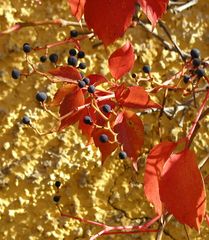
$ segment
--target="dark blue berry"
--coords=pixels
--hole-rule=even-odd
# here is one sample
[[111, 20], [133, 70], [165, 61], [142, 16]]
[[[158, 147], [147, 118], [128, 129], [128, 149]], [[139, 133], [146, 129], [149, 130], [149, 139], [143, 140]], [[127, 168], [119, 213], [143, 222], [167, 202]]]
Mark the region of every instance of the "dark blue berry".
[[69, 57], [68, 58], [68, 65], [70, 65], [76, 67], [77, 63], [77, 59], [75, 57], [71, 56]]
[[58, 189], [61, 185], [61, 182], [60, 181], [56, 181], [55, 184], [55, 185]]
[[22, 123], [25, 124], [30, 124], [30, 118], [28, 116], [24, 116], [22, 119]]
[[36, 100], [40, 102], [42, 102], [46, 101], [47, 97], [47, 94], [44, 92], [38, 92], [36, 95]]
[[83, 120], [85, 124], [92, 125], [92, 120], [90, 116], [85, 116]]
[[85, 55], [84, 51], [79, 51], [77, 55], [78, 58], [84, 58], [85, 56]]
[[190, 76], [188, 75], [184, 75], [183, 78], [184, 83], [187, 84], [189, 82], [190, 78]]
[[102, 108], [103, 112], [108, 113], [111, 111], [111, 106], [107, 104], [103, 105]]
[[199, 58], [200, 56], [200, 50], [196, 48], [193, 48], [190, 53], [191, 57], [194, 58]]
[[152, 68], [148, 65], [144, 65], [142, 69], [144, 73], [150, 73], [151, 69]]
[[78, 67], [81, 69], [85, 69], [86, 68], [86, 64], [81, 62], [81, 64], [80, 62]]
[[104, 143], [108, 142], [108, 136], [105, 134], [101, 134], [99, 138], [100, 142]]
[[70, 49], [69, 52], [70, 56], [75, 56], [77, 53], [76, 49]]
[[88, 92], [93, 94], [95, 91], [96, 90], [94, 85], [90, 85], [88, 88]]
[[57, 203], [60, 201], [60, 196], [56, 195], [53, 197], [53, 201]]
[[86, 85], [86, 84], [83, 80], [79, 80], [78, 82], [78, 86], [81, 88], [85, 87]]
[[85, 77], [84, 79], [83, 77], [83, 80], [86, 84], [87, 85], [91, 84], [90, 83], [90, 79]]
[[31, 51], [31, 47], [28, 43], [24, 43], [23, 46], [23, 50], [25, 53], [29, 53]]
[[78, 34], [77, 30], [71, 30], [70, 32], [70, 36], [73, 38], [77, 37], [78, 35]]
[[127, 153], [125, 151], [121, 151], [120, 153], [119, 151], [119, 158], [122, 159], [126, 159], [127, 157]]
[[195, 67], [199, 67], [201, 64], [201, 60], [198, 58], [194, 58], [192, 62], [193, 66]]
[[202, 77], [205, 76], [205, 70], [202, 68], [200, 68], [196, 70], [195, 73], [200, 79]]
[[46, 63], [47, 57], [45, 56], [41, 56], [40, 59], [40, 61], [44, 63], [45, 61]]
[[18, 79], [20, 76], [20, 71], [17, 69], [13, 69], [11, 73], [13, 79]]
[[56, 63], [58, 60], [58, 55], [56, 53], [52, 53], [49, 57], [49, 59], [52, 63]]

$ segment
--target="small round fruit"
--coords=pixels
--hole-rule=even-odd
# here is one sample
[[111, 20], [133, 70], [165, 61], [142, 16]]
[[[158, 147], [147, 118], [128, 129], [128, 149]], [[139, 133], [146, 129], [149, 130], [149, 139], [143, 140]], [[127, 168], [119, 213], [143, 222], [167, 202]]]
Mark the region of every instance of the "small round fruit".
[[127, 157], [127, 153], [125, 151], [121, 151], [120, 153], [119, 151], [119, 158], [122, 159], [126, 159]]
[[88, 92], [93, 94], [95, 91], [96, 90], [94, 85], [90, 85], [88, 88]]
[[40, 61], [43, 63], [46, 62], [47, 58], [47, 57], [43, 55], [43, 56], [40, 57]]
[[108, 136], [105, 134], [101, 134], [99, 138], [100, 142], [104, 143], [108, 142]]
[[190, 78], [190, 76], [188, 75], [184, 75], [183, 78], [184, 83], [187, 84], [189, 82]]
[[70, 65], [76, 67], [77, 63], [77, 59], [75, 57], [71, 56], [69, 57], [68, 58], [68, 65]]
[[200, 78], [204, 76], [205, 76], [205, 70], [202, 68], [198, 68], [195, 72], [196, 75]]
[[58, 55], [56, 53], [52, 53], [49, 57], [49, 60], [53, 63], [57, 63], [58, 59]]
[[60, 181], [56, 181], [55, 184], [55, 185], [58, 189], [61, 185], [61, 182]]
[[31, 47], [28, 43], [24, 43], [23, 46], [23, 50], [25, 53], [29, 53], [31, 51]]
[[148, 65], [144, 65], [142, 69], [144, 73], [148, 73], [147, 74], [151, 72], [151, 67]]
[[77, 55], [78, 58], [84, 58], [85, 56], [85, 55], [84, 51], [79, 51]]
[[78, 64], [80, 65], [78, 67], [81, 69], [85, 69], [86, 68], [86, 64], [82, 62]]
[[60, 196], [56, 195], [53, 197], [53, 201], [57, 203], [60, 201]]
[[103, 105], [102, 108], [103, 112], [107, 113], [111, 112], [111, 106], [107, 104]]
[[36, 100], [40, 102], [42, 102], [46, 101], [47, 97], [47, 94], [44, 92], [38, 92], [36, 95]]
[[22, 119], [22, 123], [25, 124], [30, 124], [30, 118], [28, 116], [24, 116]]
[[86, 85], [86, 84], [83, 80], [79, 80], [78, 82], [78, 86], [81, 88], [85, 87]]
[[13, 69], [11, 73], [13, 79], [18, 79], [20, 76], [20, 71], [17, 69]]
[[193, 66], [195, 67], [199, 67], [201, 64], [201, 60], [198, 58], [194, 58], [192, 62]]
[[69, 52], [70, 56], [75, 56], [77, 53], [76, 49], [70, 49]]
[[83, 80], [86, 84], [87, 85], [91, 84], [90, 83], [90, 79], [85, 77], [84, 79], [83, 77]]
[[78, 31], [76, 30], [72, 30], [70, 31], [70, 35], [72, 38], [76, 38], [78, 35]]
[[196, 48], [193, 48], [190, 53], [191, 57], [194, 58], [199, 58], [200, 56], [200, 50]]
[[83, 120], [85, 124], [92, 125], [92, 120], [90, 116], [85, 116]]
[[136, 76], [136, 73], [132, 73], [131, 77], [132, 75], [132, 78], [136, 78], [137, 74]]

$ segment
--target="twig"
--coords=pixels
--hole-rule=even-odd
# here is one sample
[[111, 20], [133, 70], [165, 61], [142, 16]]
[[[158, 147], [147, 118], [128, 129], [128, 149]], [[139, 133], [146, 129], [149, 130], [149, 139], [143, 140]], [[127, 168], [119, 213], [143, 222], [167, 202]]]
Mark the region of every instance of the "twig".
[[173, 11], [177, 13], [179, 13], [197, 4], [198, 2], [198, 0], [192, 0], [188, 2], [187, 2], [184, 4], [180, 6], [174, 8]]
[[173, 216], [174, 215], [170, 214], [166, 216], [163, 223], [160, 228], [157, 234], [156, 239], [157, 240], [161, 240], [163, 235], [164, 230], [167, 224], [171, 219]]

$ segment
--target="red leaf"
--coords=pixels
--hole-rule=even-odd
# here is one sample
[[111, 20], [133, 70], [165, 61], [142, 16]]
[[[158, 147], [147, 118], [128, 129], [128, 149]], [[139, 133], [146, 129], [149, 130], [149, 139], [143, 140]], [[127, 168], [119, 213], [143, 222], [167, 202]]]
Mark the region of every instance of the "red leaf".
[[129, 92], [128, 94], [124, 90], [124, 93], [126, 97], [122, 97], [119, 103], [123, 106], [125, 107], [134, 108], [141, 108], [146, 106], [149, 102], [149, 97], [147, 93], [144, 89], [143, 87], [137, 86], [132, 86], [128, 88]]
[[160, 194], [161, 201], [164, 203], [166, 209], [180, 222], [194, 228], [198, 230], [205, 214], [206, 202], [206, 195], [202, 177], [195, 160], [196, 158], [195, 153], [188, 149], [187, 149], [177, 154], [172, 154], [165, 164], [163, 168], [161, 179], [159, 184]]
[[209, 215], [207, 213], [205, 217], [206, 217], [206, 222], [208, 225], [209, 227]]
[[118, 115], [115, 122], [114, 130], [117, 134], [118, 132], [117, 138], [120, 143], [123, 144], [123, 148], [129, 157], [133, 158], [133, 163], [135, 170], [137, 165], [136, 165], [140, 150], [144, 142], [144, 129], [142, 121], [140, 119], [134, 112], [125, 110]]
[[130, 42], [127, 42], [124, 46], [118, 49], [114, 52], [111, 55], [108, 61], [111, 74], [116, 80], [120, 79], [121, 77], [127, 73], [133, 68], [134, 62], [134, 50]]
[[108, 81], [103, 75], [99, 74], [91, 74], [86, 77], [90, 79], [90, 84], [96, 86], [100, 84]]
[[80, 80], [82, 78], [81, 75], [77, 69], [73, 67], [69, 66], [63, 66], [53, 69], [49, 70], [48, 72], [54, 76], [57, 76], [62, 79], [63, 78], [65, 78], [73, 80]]
[[77, 18], [77, 19], [79, 22], [82, 16], [84, 11], [84, 7], [86, 0], [68, 0], [68, 3], [71, 9], [72, 15]]
[[165, 11], [166, 11], [169, 0], [155, 0], [157, 1], [151, 0], [138, 0], [139, 3], [143, 11], [146, 15], [152, 24], [153, 28], [155, 27], [157, 22], [161, 17]]
[[164, 165], [166, 161], [170, 156], [177, 144], [172, 142], [163, 142], [153, 147], [148, 156], [146, 160], [145, 174], [144, 177], [144, 188], [145, 194], [149, 202], [153, 204], [155, 208], [156, 214], [161, 215], [163, 211], [162, 203], [160, 199], [159, 190], [159, 182], [161, 175], [162, 170]]
[[148, 103], [143, 107], [142, 105], [141, 108], [156, 108], [161, 109], [162, 107], [160, 104], [156, 103], [149, 98]]
[[[99, 147], [100, 153], [101, 151], [102, 158], [102, 162], [104, 162], [108, 156], [110, 156], [113, 151], [117, 148], [118, 144], [116, 143], [110, 143], [114, 141], [114, 136], [109, 130], [105, 129], [95, 129], [92, 134], [94, 141], [96, 147]], [[107, 135], [110, 142], [108, 142], [104, 143], [100, 142], [99, 138], [101, 134], [105, 134]]]
[[89, 29], [93, 28], [94, 31], [103, 42], [106, 46], [114, 42], [117, 38], [122, 37], [127, 28], [130, 26], [135, 9], [135, 4], [136, 0], [111, 0], [113, 1], [105, 0], [101, 1], [95, 0], [87, 0], [84, 9], [85, 20]]
[[77, 110], [75, 109], [85, 104], [85, 99], [83, 93], [81, 89], [77, 87], [77, 88], [74, 89], [74, 91], [67, 95], [65, 97], [60, 106], [60, 111], [59, 109], [60, 115], [61, 117], [71, 112], [73, 113], [70, 115], [62, 120], [59, 129], [59, 131], [78, 121], [81, 115], [82, 111], [82, 110], [78, 111], [74, 111]]

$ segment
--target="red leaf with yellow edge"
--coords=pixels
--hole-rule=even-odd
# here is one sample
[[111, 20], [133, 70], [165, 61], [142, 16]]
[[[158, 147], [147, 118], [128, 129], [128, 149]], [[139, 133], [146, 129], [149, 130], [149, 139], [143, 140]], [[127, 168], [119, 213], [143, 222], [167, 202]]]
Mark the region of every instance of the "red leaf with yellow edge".
[[164, 165], [166, 161], [170, 156], [177, 145], [176, 143], [167, 141], [168, 142], [163, 142], [153, 147], [148, 156], [146, 160], [145, 172], [144, 179], [144, 188], [145, 194], [149, 202], [153, 204], [155, 208], [156, 213], [160, 216], [163, 212], [162, 201], [161, 203], [159, 192], [159, 182], [161, 177], [161, 173]]
[[84, 9], [84, 14], [87, 25], [89, 29], [93, 29], [94, 31], [103, 42], [106, 46], [114, 42], [117, 38], [122, 37], [127, 28], [129, 27], [132, 21], [132, 18], [135, 11], [135, 6], [136, 0], [111, 0], [113, 1], [105, 0], [100, 1], [96, 0], [87, 0]]
[[162, 16], [165, 11], [166, 11], [169, 0], [138, 0], [138, 2], [140, 5], [143, 11], [146, 15], [152, 24], [153, 27], [155, 27], [157, 22]]
[[[105, 129], [94, 129], [93, 133], [92, 134], [94, 142], [96, 147], [98, 147], [101, 153], [102, 161], [103, 162], [113, 153], [118, 146], [119, 145], [115, 142], [114, 141], [114, 136], [109, 130]], [[99, 140], [101, 139], [99, 139], [102, 134], [106, 134], [107, 135], [109, 140], [107, 140], [109, 141], [104, 143]]]
[[134, 50], [130, 42], [127, 42], [124, 46], [118, 49], [112, 53], [108, 61], [109, 65], [110, 72], [113, 77], [117, 80], [127, 73], [133, 68], [135, 59], [134, 54]]
[[176, 219], [182, 224], [186, 224], [192, 228], [199, 230], [202, 220], [205, 215], [206, 205], [206, 194], [202, 177], [200, 172], [196, 163], [196, 156], [194, 152], [186, 148], [185, 150], [177, 154], [172, 154], [165, 164], [162, 171], [161, 178], [159, 184], [160, 196], [161, 200], [164, 204], [169, 213], [173, 214]]
[[61, 121], [61, 125], [60, 123], [59, 131], [78, 121], [81, 115], [83, 109], [81, 110], [77, 110], [77, 108], [84, 105], [85, 104], [85, 100], [84, 95], [82, 91], [79, 87], [76, 87], [70, 94], [66, 95], [60, 106], [60, 111], [59, 109], [60, 117], [62, 117], [67, 114], [69, 114], [70, 115], [62, 120]]
[[84, 7], [86, 0], [68, 0], [68, 3], [71, 9], [72, 15], [77, 18], [77, 19], [79, 22], [84, 12]]
[[54, 76], [56, 76], [63, 80], [63, 82], [65, 78], [68, 79], [74, 80], [78, 80], [82, 79], [82, 77], [78, 70], [76, 68], [69, 66], [63, 66], [53, 69], [49, 70], [48, 72]]
[[144, 129], [143, 124], [141, 120], [134, 112], [126, 110], [122, 111], [124, 112], [119, 113], [117, 117], [115, 122], [114, 131], [118, 134], [117, 136], [118, 142], [122, 144], [123, 146], [124, 151], [127, 153], [128, 157], [133, 158], [133, 163], [135, 170], [137, 167], [136, 168], [137, 158], [138, 158], [142, 145], [143, 147], [144, 141]]
[[128, 87], [128, 89], [129, 93], [127, 94], [128, 93], [124, 91], [126, 97], [122, 97], [119, 103], [123, 106], [125, 107], [132, 108], [141, 108], [146, 106], [149, 102], [149, 97], [147, 93], [143, 87], [137, 86], [130, 86], [132, 87]]

